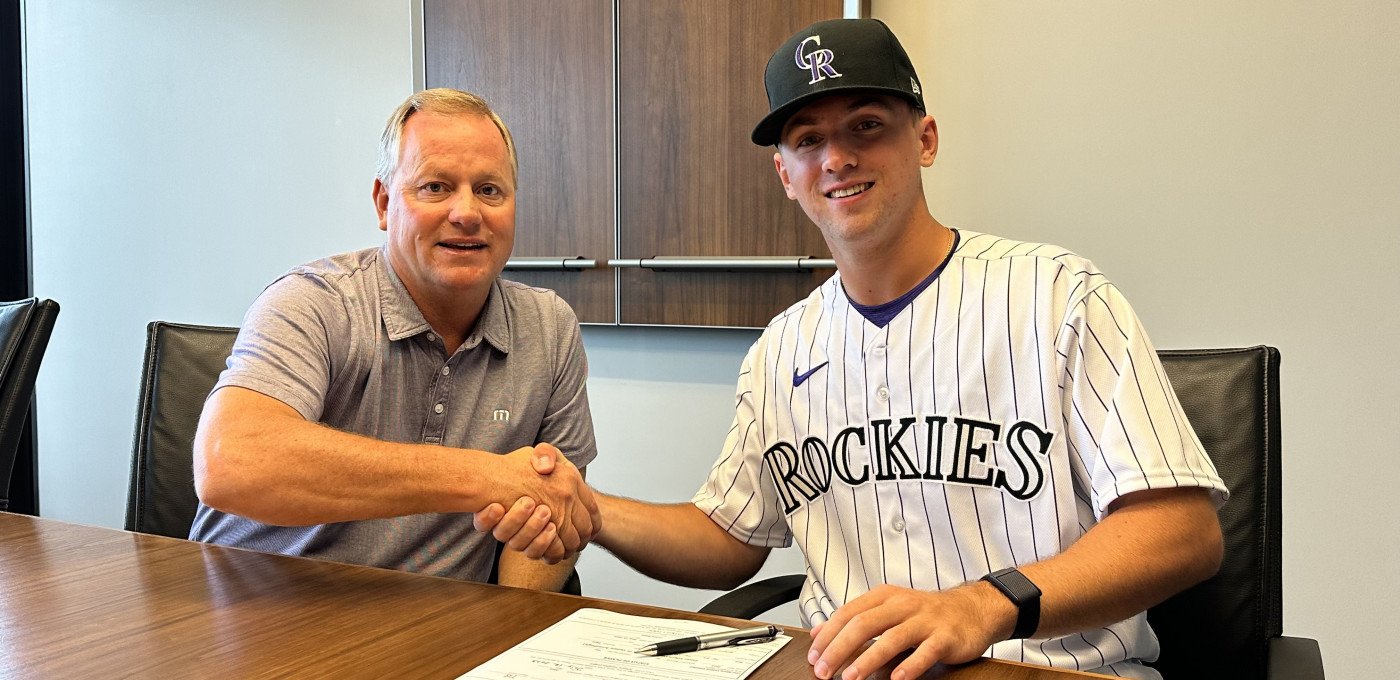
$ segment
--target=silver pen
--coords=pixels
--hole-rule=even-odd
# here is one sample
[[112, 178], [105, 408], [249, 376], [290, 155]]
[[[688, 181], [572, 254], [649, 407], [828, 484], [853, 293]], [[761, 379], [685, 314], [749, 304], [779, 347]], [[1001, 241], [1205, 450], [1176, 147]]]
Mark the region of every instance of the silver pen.
[[695, 651], [712, 648], [762, 643], [772, 641], [780, 632], [777, 626], [767, 625], [759, 627], [719, 632], [676, 639], [651, 644], [640, 649], [635, 653], [659, 656]]

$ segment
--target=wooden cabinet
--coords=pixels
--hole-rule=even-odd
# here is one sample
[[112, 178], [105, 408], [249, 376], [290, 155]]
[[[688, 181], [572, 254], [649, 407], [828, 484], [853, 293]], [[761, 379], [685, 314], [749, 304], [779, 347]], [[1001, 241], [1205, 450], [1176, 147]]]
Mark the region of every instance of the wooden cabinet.
[[773, 168], [772, 150], [752, 145], [748, 132], [767, 110], [761, 75], [771, 51], [794, 31], [812, 22], [842, 15], [841, 0], [736, 3], [725, 0], [424, 0], [425, 81], [428, 87], [452, 86], [482, 94], [499, 111], [515, 135], [521, 164], [515, 257], [581, 257], [597, 261], [599, 268], [551, 272], [509, 270], [506, 277], [558, 290], [585, 322], [604, 323], [759, 327], [831, 275], [831, 269], [756, 270], [748, 267], [720, 271], [638, 267], [638, 261], [670, 257], [691, 258], [775, 256], [831, 257], [817, 230], [783, 193]]
[[[516, 143], [519, 166], [515, 257], [586, 257], [604, 263], [615, 251], [615, 181], [612, 0], [425, 0], [423, 4], [425, 57], [424, 76], [427, 87], [456, 87], [484, 96], [510, 128]], [[616, 316], [616, 273], [605, 267], [565, 271], [509, 271], [505, 277], [555, 290], [571, 304], [582, 321], [614, 323]]]

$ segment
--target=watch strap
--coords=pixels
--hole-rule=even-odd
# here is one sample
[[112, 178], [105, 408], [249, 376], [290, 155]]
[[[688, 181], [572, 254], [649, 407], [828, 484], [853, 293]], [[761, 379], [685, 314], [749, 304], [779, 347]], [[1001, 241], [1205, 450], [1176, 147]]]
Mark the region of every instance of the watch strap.
[[1017, 607], [1018, 613], [1015, 627], [1009, 639], [1022, 639], [1031, 637], [1039, 626], [1041, 590], [1023, 574], [1014, 568], [1005, 568], [986, 575], [981, 579], [989, 582], [1010, 600]]

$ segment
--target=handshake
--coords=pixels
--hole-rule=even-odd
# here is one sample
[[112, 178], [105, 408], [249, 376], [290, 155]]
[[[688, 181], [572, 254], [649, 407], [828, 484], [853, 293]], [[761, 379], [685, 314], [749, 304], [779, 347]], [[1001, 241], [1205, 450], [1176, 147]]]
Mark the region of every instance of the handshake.
[[503, 500], [490, 503], [474, 514], [474, 526], [478, 531], [489, 532], [509, 549], [518, 551], [533, 559], [541, 559], [550, 564], [555, 564], [579, 551], [597, 536], [602, 526], [601, 515], [593, 492], [584, 481], [582, 473], [553, 445], [542, 443], [532, 447], [524, 447], [501, 457], [501, 465], [490, 497]]

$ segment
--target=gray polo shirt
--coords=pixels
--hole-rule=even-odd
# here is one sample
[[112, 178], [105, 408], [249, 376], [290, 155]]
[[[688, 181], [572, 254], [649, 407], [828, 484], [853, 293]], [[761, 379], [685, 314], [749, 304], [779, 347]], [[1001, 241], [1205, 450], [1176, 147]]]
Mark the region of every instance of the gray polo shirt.
[[[580, 469], [595, 457], [596, 447], [586, 392], [586, 361], [574, 312], [553, 292], [503, 280], [495, 281], [479, 320], [461, 348], [448, 357], [443, 341], [434, 334], [391, 267], [382, 247], [338, 255], [295, 268], [270, 285], [249, 309], [230, 358], [214, 389], [236, 384], [285, 402], [308, 420], [386, 441], [433, 444], [503, 453], [540, 442], [553, 443]], [[200, 505], [189, 538], [257, 550], [404, 570], [460, 579], [485, 580], [491, 570], [495, 539], [473, 530], [471, 514], [429, 514], [301, 527], [274, 527]]]

